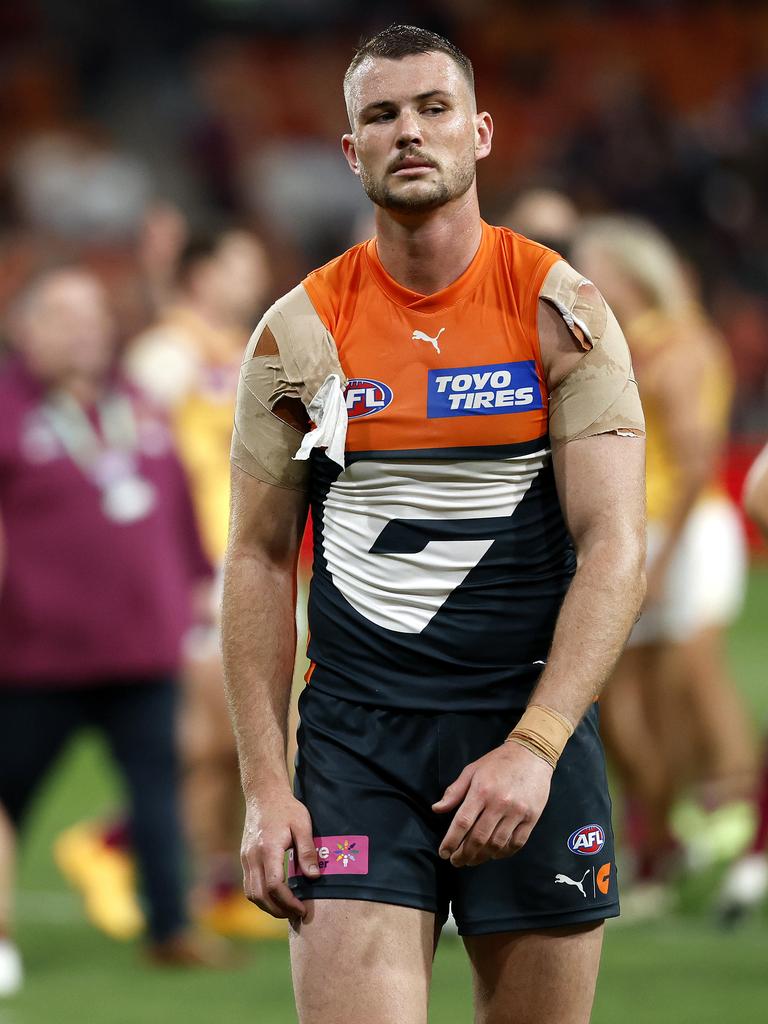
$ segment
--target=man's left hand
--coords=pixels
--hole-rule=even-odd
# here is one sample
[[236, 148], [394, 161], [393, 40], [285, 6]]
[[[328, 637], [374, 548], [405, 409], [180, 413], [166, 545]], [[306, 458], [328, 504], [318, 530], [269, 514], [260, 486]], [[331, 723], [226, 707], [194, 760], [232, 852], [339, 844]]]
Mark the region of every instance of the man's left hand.
[[442, 858], [449, 859], [453, 866], [475, 866], [493, 859], [500, 859], [516, 853], [526, 843], [548, 800], [553, 769], [548, 763], [517, 743], [507, 742], [466, 767], [431, 809], [441, 814], [458, 807], [439, 851]]

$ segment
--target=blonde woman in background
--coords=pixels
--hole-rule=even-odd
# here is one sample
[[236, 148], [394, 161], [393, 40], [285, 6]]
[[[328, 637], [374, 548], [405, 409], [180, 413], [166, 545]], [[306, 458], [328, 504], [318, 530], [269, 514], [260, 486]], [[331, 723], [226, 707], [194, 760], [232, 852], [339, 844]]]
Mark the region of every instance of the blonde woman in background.
[[[716, 482], [727, 435], [733, 388], [731, 357], [719, 333], [697, 301], [687, 272], [669, 242], [652, 226], [629, 217], [611, 216], [584, 220], [576, 237], [573, 264], [595, 282], [618, 317], [630, 346], [647, 423], [648, 594], [642, 615], [602, 700], [602, 729], [629, 798], [629, 837], [637, 856], [636, 881], [661, 881], [675, 845], [670, 828], [670, 814], [681, 794], [692, 790], [710, 825], [729, 831], [744, 811], [755, 784], [756, 746], [741, 697], [728, 672], [723, 635], [740, 610], [746, 574], [745, 541], [737, 510]], [[711, 855], [712, 826], [694, 837], [688, 852], [695, 863]]]

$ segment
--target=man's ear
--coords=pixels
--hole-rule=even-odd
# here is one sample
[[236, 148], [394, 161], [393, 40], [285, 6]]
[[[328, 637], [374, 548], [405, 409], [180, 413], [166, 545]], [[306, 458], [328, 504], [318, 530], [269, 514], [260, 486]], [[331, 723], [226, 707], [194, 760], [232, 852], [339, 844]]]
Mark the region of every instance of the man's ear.
[[360, 169], [354, 141], [354, 135], [347, 133], [342, 136], [342, 149], [345, 157], [350, 168], [355, 175], [359, 176]]
[[475, 117], [475, 149], [476, 159], [481, 160], [490, 154], [492, 146], [493, 126], [493, 122], [490, 114], [486, 112], [479, 112]]

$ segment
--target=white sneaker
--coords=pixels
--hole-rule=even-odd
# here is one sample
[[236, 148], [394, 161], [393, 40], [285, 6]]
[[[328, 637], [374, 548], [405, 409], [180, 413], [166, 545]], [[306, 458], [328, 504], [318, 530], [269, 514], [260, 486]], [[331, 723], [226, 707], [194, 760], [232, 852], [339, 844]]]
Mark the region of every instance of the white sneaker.
[[9, 939], [0, 939], [0, 998], [12, 996], [20, 990], [22, 985], [23, 975], [21, 958], [17, 948]]
[[764, 853], [758, 853], [745, 856], [736, 861], [727, 872], [719, 894], [717, 912], [722, 924], [731, 925], [736, 923], [751, 910], [760, 905], [768, 892], [768, 859]]

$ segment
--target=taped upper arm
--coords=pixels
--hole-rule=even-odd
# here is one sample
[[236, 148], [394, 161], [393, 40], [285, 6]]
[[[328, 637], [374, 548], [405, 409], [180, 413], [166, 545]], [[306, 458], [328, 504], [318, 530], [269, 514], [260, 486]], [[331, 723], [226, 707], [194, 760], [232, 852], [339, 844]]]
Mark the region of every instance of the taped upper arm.
[[[300, 490], [308, 487], [308, 466], [293, 459], [301, 443], [304, 431], [295, 412], [292, 417], [294, 422], [274, 410], [279, 400], [285, 400], [286, 396], [278, 394], [279, 388], [276, 383], [284, 374], [283, 364], [272, 333], [265, 325], [249, 346], [250, 353], [240, 368], [231, 451], [231, 461], [244, 472], [257, 479], [277, 486]], [[298, 399], [289, 397], [292, 408]]]
[[[617, 433], [644, 437], [645, 425], [628, 346], [614, 315], [595, 286], [563, 261], [558, 261], [550, 270], [540, 292], [540, 336], [542, 360], [550, 389], [549, 402], [549, 432], [553, 445], [603, 433]], [[541, 309], [543, 303], [550, 309]]]
[[252, 477], [277, 486], [299, 490], [307, 489], [309, 479], [309, 463], [293, 459], [310, 425], [307, 409], [329, 373], [336, 373], [345, 384], [346, 379], [340, 366], [335, 343], [314, 309], [303, 287], [299, 285], [271, 307], [257, 328], [247, 346], [239, 380], [231, 454], [232, 462]]

